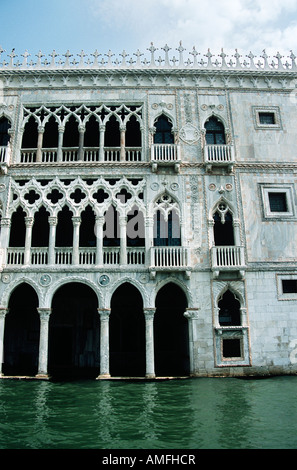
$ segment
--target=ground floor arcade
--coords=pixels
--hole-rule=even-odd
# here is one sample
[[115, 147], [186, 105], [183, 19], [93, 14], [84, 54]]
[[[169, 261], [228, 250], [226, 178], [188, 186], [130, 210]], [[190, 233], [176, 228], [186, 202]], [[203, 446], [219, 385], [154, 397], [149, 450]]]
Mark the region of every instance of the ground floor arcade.
[[156, 294], [154, 307], [145, 308], [141, 293], [132, 283], [124, 282], [112, 294], [109, 307], [101, 308], [95, 291], [89, 286], [79, 282], [70, 282], [62, 285], [55, 291], [49, 307], [40, 307], [38, 297], [34, 288], [24, 281], [16, 287], [9, 296], [8, 307], [0, 309], [0, 356], [1, 374], [5, 376], [70, 377], [92, 378], [121, 377], [146, 377], [146, 378], [190, 375], [191, 369], [190, 345], [192, 313], [188, 307], [186, 295], [178, 285], [170, 282], [164, 285]]

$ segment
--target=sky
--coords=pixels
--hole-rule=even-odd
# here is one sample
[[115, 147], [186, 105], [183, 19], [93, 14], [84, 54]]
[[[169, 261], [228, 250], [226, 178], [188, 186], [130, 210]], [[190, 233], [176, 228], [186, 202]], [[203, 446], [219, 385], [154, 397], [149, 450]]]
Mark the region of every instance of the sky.
[[254, 55], [259, 56], [264, 48], [271, 58], [278, 52], [287, 57], [292, 49], [297, 56], [297, 0], [0, 0], [0, 45], [6, 52], [2, 55], [2, 59], [14, 48], [19, 60], [23, 61], [22, 54], [27, 50], [31, 55], [29, 60], [36, 61], [36, 54], [41, 50], [46, 58], [54, 50], [62, 57], [68, 49], [78, 61], [77, 55], [83, 50], [88, 56], [96, 50], [104, 56], [110, 49], [118, 59], [124, 49], [129, 55], [126, 59], [135, 58], [134, 53], [139, 49], [147, 58], [151, 57], [148, 51], [152, 41], [157, 50], [156, 55], [164, 55], [162, 48], [167, 44], [171, 49], [170, 56], [178, 57], [177, 49], [181, 41], [185, 49], [184, 56], [191, 52], [194, 46], [201, 55], [198, 60], [210, 49], [213, 54], [219, 54], [222, 47], [230, 58], [237, 48], [243, 59], [252, 51]]

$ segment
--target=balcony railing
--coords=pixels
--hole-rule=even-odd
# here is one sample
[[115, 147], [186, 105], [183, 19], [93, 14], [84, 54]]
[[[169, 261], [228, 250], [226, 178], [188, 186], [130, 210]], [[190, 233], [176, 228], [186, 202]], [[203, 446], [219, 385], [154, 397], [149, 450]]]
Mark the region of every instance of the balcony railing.
[[180, 156], [180, 146], [176, 144], [153, 144], [151, 147], [151, 162], [153, 171], [156, 171], [159, 165], [174, 165], [176, 171], [179, 171], [179, 167], [181, 159]]
[[151, 268], [184, 268], [188, 267], [189, 262], [189, 258], [188, 249], [185, 247], [151, 247]]
[[[45, 265], [49, 265], [49, 253], [47, 247], [35, 247], [30, 249], [30, 264], [36, 266]], [[73, 247], [56, 247], [55, 250], [54, 265], [73, 265]], [[96, 255], [96, 247], [79, 247], [79, 266], [95, 266], [97, 262]], [[120, 247], [104, 247], [102, 251], [102, 259], [103, 265], [111, 265], [113, 266], [121, 264], [120, 255]], [[132, 247], [127, 247], [127, 264], [132, 265], [145, 265], [145, 248], [143, 247], [136, 248]], [[19, 266], [24, 265], [25, 259], [25, 248], [8, 248], [7, 253], [7, 265]]]
[[240, 246], [215, 246], [217, 247], [212, 247], [211, 251], [212, 267], [213, 271], [219, 271], [223, 270], [228, 271], [236, 270], [237, 271], [241, 271], [245, 268], [245, 264], [244, 247]]
[[210, 170], [214, 166], [226, 166], [232, 168], [235, 161], [234, 149], [234, 145], [225, 145], [205, 145], [204, 150], [204, 160], [206, 165]]
[[[103, 157], [100, 156], [100, 149], [98, 148], [84, 147], [82, 154], [82, 158], [79, 157], [79, 151], [78, 147], [62, 147], [61, 156], [58, 157], [58, 148], [50, 148], [42, 149], [41, 154], [41, 162], [48, 163], [57, 163], [58, 161], [65, 162], [76, 162], [80, 161], [89, 162], [97, 162], [101, 161], [108, 162], [121, 162], [121, 147], [105, 147], [103, 151]], [[142, 147], [126, 147], [124, 155], [125, 155], [124, 161], [130, 162], [141, 161], [142, 159]], [[20, 162], [23, 163], [37, 163], [37, 149], [21, 149]]]

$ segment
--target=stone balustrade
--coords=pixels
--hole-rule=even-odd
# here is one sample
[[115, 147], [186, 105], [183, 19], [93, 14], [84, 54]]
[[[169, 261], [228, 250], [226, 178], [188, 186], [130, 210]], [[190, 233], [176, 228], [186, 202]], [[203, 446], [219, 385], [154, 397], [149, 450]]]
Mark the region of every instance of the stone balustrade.
[[240, 246], [215, 246], [217, 247], [212, 247], [211, 251], [212, 267], [214, 269], [241, 269], [245, 267], [244, 247]]
[[[117, 162], [121, 161], [120, 154], [121, 156], [121, 147], [105, 147], [104, 149], [103, 162]], [[78, 147], [74, 147], [72, 148], [62, 148], [61, 159], [62, 162], [75, 162], [80, 161]], [[131, 162], [140, 161], [142, 160], [142, 149], [139, 147], [125, 147], [125, 161]], [[46, 149], [42, 149], [41, 155], [41, 161], [44, 163], [54, 163], [58, 162], [58, 148], [48, 148]], [[86, 148], [83, 149], [83, 157], [81, 161], [88, 162], [97, 162], [101, 161], [99, 148]], [[20, 162], [23, 163], [33, 163], [37, 162], [37, 149], [21, 149]], [[0, 150], [0, 164], [2, 161], [1, 147]]]

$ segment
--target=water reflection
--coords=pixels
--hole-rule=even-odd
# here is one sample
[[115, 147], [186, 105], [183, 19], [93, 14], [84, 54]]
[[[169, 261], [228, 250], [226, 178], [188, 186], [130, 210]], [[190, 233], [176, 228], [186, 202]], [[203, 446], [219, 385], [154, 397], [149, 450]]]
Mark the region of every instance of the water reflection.
[[297, 406], [296, 393], [297, 377], [288, 377], [263, 380], [213, 379], [190, 379], [182, 381], [142, 382], [93, 381], [61, 383], [0, 380], [0, 449], [15, 448], [49, 449], [70, 448], [75, 449], [194, 449], [211, 448], [222, 449], [245, 448], [295, 448], [297, 444]]

